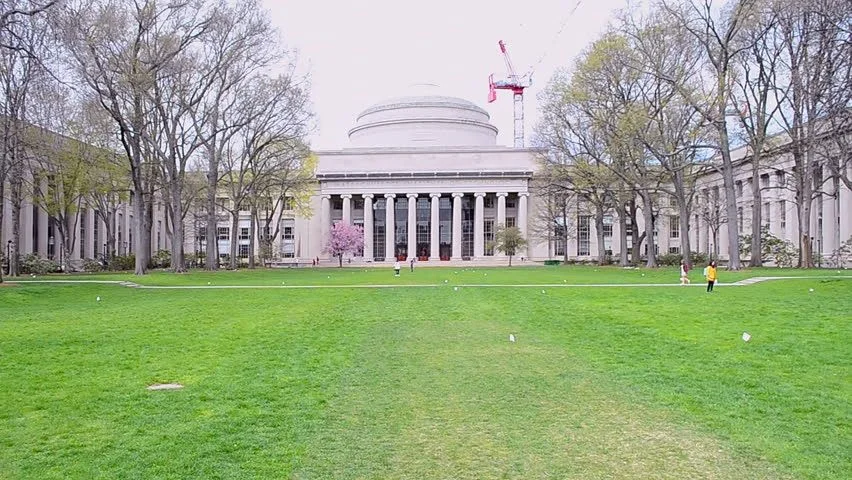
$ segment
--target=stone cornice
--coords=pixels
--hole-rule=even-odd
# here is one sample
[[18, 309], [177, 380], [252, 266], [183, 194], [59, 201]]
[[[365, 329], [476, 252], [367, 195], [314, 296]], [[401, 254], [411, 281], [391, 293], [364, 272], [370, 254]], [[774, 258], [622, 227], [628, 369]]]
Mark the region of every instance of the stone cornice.
[[404, 154], [422, 154], [426, 153], [433, 154], [492, 153], [543, 153], [547, 150], [543, 148], [528, 147], [526, 148], [517, 148], [506, 146], [469, 146], [471, 147], [459, 146], [455, 147], [449, 146], [425, 146], [421, 147], [361, 147], [347, 148], [335, 150], [317, 150], [315, 153], [320, 156], [345, 155], [381, 155]]
[[529, 178], [533, 175], [533, 171], [458, 171], [454, 172], [394, 172], [384, 173], [380, 172], [372, 173], [334, 173], [316, 174], [317, 181], [327, 180], [374, 179], [431, 179], [454, 178], [483, 178], [487, 177], [508, 178]]
[[498, 131], [497, 127], [486, 122], [474, 120], [445, 117], [443, 118], [436, 117], [434, 118], [406, 119], [398, 119], [377, 121], [356, 126], [349, 130], [348, 134], [350, 137], [354, 134], [362, 130], [378, 127], [393, 125], [420, 124], [455, 124], [470, 125], [491, 130], [496, 134]]

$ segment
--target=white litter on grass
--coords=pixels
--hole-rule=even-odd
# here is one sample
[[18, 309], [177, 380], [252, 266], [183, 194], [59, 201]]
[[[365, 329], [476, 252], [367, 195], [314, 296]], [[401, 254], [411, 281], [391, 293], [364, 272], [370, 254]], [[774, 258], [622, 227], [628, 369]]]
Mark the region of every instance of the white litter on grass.
[[565, 279], [563, 279], [563, 283], [567, 283], [567, 280]]
[[643, 277], [646, 275], [643, 273], [640, 275]]
[[454, 287], [454, 291], [458, 291], [458, 287]]
[[516, 340], [514, 335], [512, 334], [510, 334], [509, 337], [509, 341], [511, 342], [515, 342]]
[[173, 390], [182, 389], [183, 385], [175, 383], [171, 383], [167, 384], [156, 384], [150, 385], [146, 388], [151, 391], [158, 390]]
[[541, 293], [544, 294], [547, 292], [544, 290], [542, 290]]
[[810, 287], [809, 292], [813, 293], [811, 292], [814, 292], [814, 290], [815, 289], [811, 288]]
[[207, 285], [211, 285], [211, 282], [207, 282]]
[[746, 342], [748, 342], [750, 340], [751, 336], [749, 333], [745, 332], [744, 332], [742, 336], [742, 339]]
[[98, 302], [102, 301], [101, 300], [101, 299], [98, 295], [96, 298], [97, 303]]
[[448, 279], [447, 281], [445, 278], [444, 283], [448, 283]]

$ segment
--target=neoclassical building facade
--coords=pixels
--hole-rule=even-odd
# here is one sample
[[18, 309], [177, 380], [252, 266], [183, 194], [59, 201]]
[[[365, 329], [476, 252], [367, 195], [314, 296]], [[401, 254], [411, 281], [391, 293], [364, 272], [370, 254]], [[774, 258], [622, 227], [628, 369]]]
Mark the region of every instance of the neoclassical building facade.
[[340, 150], [318, 152], [317, 191], [311, 200], [312, 218], [282, 217], [282, 221], [295, 227], [291, 247], [283, 237], [280, 251], [285, 258], [329, 258], [324, 248], [332, 224], [341, 221], [362, 226], [364, 230], [364, 245], [354, 256], [354, 261], [368, 263], [411, 259], [432, 262], [500, 257], [490, 244], [498, 225], [516, 226], [523, 232], [527, 232], [530, 203], [530, 181], [536, 168], [536, 150], [496, 146], [497, 129], [489, 123], [489, 113], [469, 101], [447, 96], [410, 96], [390, 99], [363, 110], [349, 134], [351, 146]]
[[[349, 133], [350, 146], [342, 149], [317, 152], [316, 189], [309, 199], [310, 215], [301, 215], [293, 202], [286, 202], [272, 217], [276, 227], [272, 256], [276, 265], [310, 265], [313, 259], [332, 261], [325, 248], [333, 223], [342, 221], [364, 227], [363, 247], [345, 260], [361, 266], [415, 258], [430, 265], [461, 261], [500, 264], [506, 259], [490, 245], [499, 225], [517, 226], [528, 240], [528, 246], [515, 254], [525, 261], [541, 261], [552, 258], [595, 259], [602, 251], [617, 259], [620, 252], [620, 223], [614, 211], [605, 213], [600, 245], [592, 212], [582, 204], [572, 204], [564, 226], [545, 215], [547, 201], [534, 187], [541, 150], [497, 146], [497, 130], [486, 111], [465, 99], [435, 95], [395, 97], [361, 111]], [[738, 216], [730, 221], [707, 214], [717, 210], [724, 214], [724, 193], [721, 176], [715, 171], [698, 179], [688, 231], [681, 231], [677, 209], [665, 193], [659, 193], [654, 230], [640, 252], [644, 254], [651, 245], [658, 254], [680, 254], [680, 237], [688, 234], [692, 250], [727, 260], [727, 227], [735, 220], [742, 235], [751, 234], [751, 217], [756, 207], [762, 209], [762, 223], [774, 236], [799, 244], [792, 159], [782, 150], [764, 164], [755, 179], [744, 148], [731, 152], [738, 160], [735, 176]], [[810, 236], [814, 251], [826, 260], [852, 236], [852, 192], [842, 183], [828, 181], [826, 168], [818, 170]], [[60, 253], [54, 220], [29, 197], [21, 210], [21, 251], [56, 259]], [[102, 256], [106, 250], [105, 227], [95, 207], [83, 205], [68, 229], [76, 232], [78, 239], [70, 253], [75, 261]], [[250, 212], [240, 212], [235, 236], [231, 216], [222, 210], [216, 234], [220, 258], [229, 255], [232, 238], [236, 238], [238, 256], [247, 260], [252, 241]], [[133, 253], [134, 220], [131, 205], [119, 204], [113, 209], [116, 254]], [[186, 254], [207, 254], [204, 216], [190, 216], [186, 223], [184, 242]], [[170, 248], [164, 205], [155, 204], [151, 251]], [[12, 233], [9, 198], [4, 199], [7, 214], [2, 225], [4, 248]], [[627, 233], [644, 231], [643, 214], [638, 213], [635, 225], [627, 222]], [[752, 190], [761, 188], [761, 205], [753, 205]], [[568, 231], [561, 239], [552, 229]]]

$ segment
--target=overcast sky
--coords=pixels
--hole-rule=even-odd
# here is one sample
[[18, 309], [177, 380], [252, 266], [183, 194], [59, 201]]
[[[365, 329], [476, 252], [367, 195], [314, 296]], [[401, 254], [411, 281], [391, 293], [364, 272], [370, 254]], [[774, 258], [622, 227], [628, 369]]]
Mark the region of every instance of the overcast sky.
[[513, 145], [512, 97], [509, 91], [499, 91], [497, 102], [487, 104], [488, 74], [495, 73], [498, 78], [506, 71], [497, 43], [501, 38], [507, 45], [517, 72], [524, 73], [534, 67], [533, 85], [525, 93], [526, 140], [528, 145], [538, 116], [536, 95], [543, 89], [556, 69], [571, 65], [578, 54], [601, 33], [616, 10], [625, 7], [626, 0], [536, 0], [508, 2], [501, 0], [434, 0], [414, 2], [403, 0], [263, 0], [287, 46], [299, 50], [300, 65], [311, 75], [311, 97], [319, 128], [310, 140], [316, 151], [348, 147], [347, 131], [353, 126], [357, 114], [369, 106], [389, 97], [427, 92], [414, 84], [437, 84], [441, 94], [468, 99], [486, 109], [499, 130], [498, 145]]

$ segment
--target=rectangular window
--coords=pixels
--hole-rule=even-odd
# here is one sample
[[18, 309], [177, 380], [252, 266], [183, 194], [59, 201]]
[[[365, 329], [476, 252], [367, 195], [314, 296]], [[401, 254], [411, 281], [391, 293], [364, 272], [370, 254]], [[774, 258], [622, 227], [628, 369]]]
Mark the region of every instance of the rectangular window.
[[506, 199], [506, 208], [515, 208], [516, 206], [515, 198], [511, 196], [508, 196]]
[[771, 218], [771, 207], [769, 202], [765, 202], [763, 205], [762, 218], [762, 225], [767, 228], [771, 227], [770, 226]]
[[780, 222], [780, 227], [782, 235], [783, 235], [786, 229], [786, 204], [785, 200], [780, 200], [778, 203], [778, 215]]
[[90, 258], [87, 254], [86, 231], [87, 225], [86, 221], [87, 219], [87, 209], [81, 209], [80, 214], [80, 258], [83, 259]]
[[680, 233], [679, 216], [669, 216], [670, 230], [670, 239], [677, 239], [680, 237]]
[[287, 197], [283, 198], [283, 210], [288, 211], [289, 211], [293, 210], [294, 206], [294, 201], [293, 197]]
[[554, 254], [557, 256], [564, 256], [566, 248], [567, 242], [566, 227], [562, 223], [562, 218], [557, 218], [556, 221], [557, 222], [554, 226], [554, 239], [555, 237]]
[[780, 187], [785, 187], [786, 185], [786, 178], [785, 173], [783, 170], [779, 170], [775, 172], [777, 186]]
[[613, 233], [613, 216], [603, 216], [603, 235], [606, 239], [606, 237], [612, 237]]
[[494, 197], [487, 194], [484, 198], [484, 208], [494, 208]]
[[250, 236], [248, 227], [241, 227], [240, 229], [239, 240], [249, 240], [249, 236]]
[[508, 228], [515, 227], [516, 225], [516, 218], [514, 217], [506, 217], [506, 227]]
[[735, 181], [736, 195], [737, 197], [741, 197], [743, 194], [743, 182], [739, 180]]
[[760, 177], [760, 185], [762, 189], [765, 189], [770, 187], [770, 178], [769, 174], [762, 174]]
[[680, 252], [680, 247], [678, 246], [670, 246], [669, 249], [669, 253], [672, 254], [679, 254]]
[[578, 256], [585, 256], [590, 255], [590, 226], [591, 216], [585, 215], [578, 216]]
[[737, 223], [739, 231], [742, 232], [743, 228], [744, 220], [743, 207], [738, 207], [737, 210]]
[[94, 214], [93, 235], [94, 239], [93, 252], [93, 257], [98, 258], [102, 252], [101, 253], [100, 238], [100, 222], [99, 211], [95, 210]]
[[198, 228], [198, 236], [202, 241], [206, 241], [207, 231], [206, 225]]
[[157, 250], [161, 250], [161, 246], [162, 232], [161, 233], [162, 227], [162, 221], [158, 219], [157, 232]]
[[282, 238], [281, 247], [281, 253], [284, 258], [295, 258], [295, 219], [283, 219], [281, 225]]
[[343, 200], [342, 198], [338, 196], [331, 199], [331, 209], [334, 210], [342, 210], [343, 208]]
[[238, 254], [239, 258], [248, 258], [249, 254], [249, 245], [239, 245]]
[[495, 221], [492, 219], [485, 219], [484, 222], [484, 230], [485, 252], [485, 256], [494, 256], [494, 251], [493, 242], [495, 237], [494, 234], [494, 225]]
[[218, 240], [229, 240], [230, 238], [230, 228], [228, 227], [217, 227], [217, 236]]

